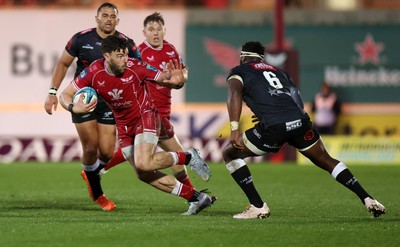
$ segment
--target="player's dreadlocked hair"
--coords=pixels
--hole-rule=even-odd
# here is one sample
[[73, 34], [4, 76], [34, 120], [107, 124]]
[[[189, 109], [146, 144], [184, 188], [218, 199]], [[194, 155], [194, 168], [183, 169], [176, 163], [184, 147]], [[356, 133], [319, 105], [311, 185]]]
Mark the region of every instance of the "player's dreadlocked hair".
[[124, 51], [128, 48], [128, 44], [126, 40], [127, 39], [120, 38], [116, 36], [112, 35], [104, 39], [101, 46], [102, 53], [110, 53], [114, 51], [118, 51], [122, 50]]
[[242, 50], [240, 56], [241, 57], [245, 56], [258, 57], [262, 59], [264, 58], [265, 47], [259, 42], [257, 41], [248, 41], [250, 42], [246, 42], [242, 47]]
[[165, 23], [163, 18], [161, 14], [158, 12], [154, 12], [154, 13], [150, 15], [145, 18], [143, 24], [144, 24], [144, 28], [148, 23], [152, 22], [156, 22], [164, 26]]
[[118, 9], [116, 5], [108, 2], [104, 2], [106, 3], [101, 4], [97, 10], [97, 15], [99, 15], [99, 11], [100, 12], [102, 8], [111, 8], [115, 9], [115, 10], [117, 14], [119, 13]]

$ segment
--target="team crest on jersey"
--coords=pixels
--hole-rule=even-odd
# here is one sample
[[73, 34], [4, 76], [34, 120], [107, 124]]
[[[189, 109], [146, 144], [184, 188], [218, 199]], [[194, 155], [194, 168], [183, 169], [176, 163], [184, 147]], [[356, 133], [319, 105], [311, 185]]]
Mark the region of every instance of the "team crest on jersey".
[[119, 100], [123, 98], [121, 95], [123, 91], [124, 90], [114, 89], [113, 90], [108, 92], [108, 95], [112, 96], [112, 100]]
[[163, 70], [167, 68], [167, 64], [164, 60], [159, 66], [161, 70]]
[[87, 74], [87, 70], [85, 69], [80, 73], [79, 77], [82, 78], [84, 78]]
[[130, 77], [126, 78], [120, 78], [120, 80], [124, 83], [129, 83], [131, 80], [132, 82], [133, 76], [132, 74]]

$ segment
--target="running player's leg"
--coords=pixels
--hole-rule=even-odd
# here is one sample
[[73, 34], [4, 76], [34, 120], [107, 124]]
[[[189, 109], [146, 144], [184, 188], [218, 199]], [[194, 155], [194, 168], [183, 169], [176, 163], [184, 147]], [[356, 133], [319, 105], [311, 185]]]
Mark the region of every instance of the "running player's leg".
[[[163, 168], [174, 166], [182, 163], [174, 159], [172, 154], [163, 151], [154, 153], [154, 151], [157, 141], [157, 136], [146, 134], [136, 136], [135, 140], [134, 151], [134, 155], [130, 155], [133, 146], [123, 148], [124, 155], [129, 156], [127, 159], [131, 164], [135, 170], [139, 179], [160, 190], [171, 194], [179, 196], [187, 200], [195, 201], [199, 202], [196, 209], [192, 214], [197, 214], [202, 210], [210, 206], [217, 199], [214, 197], [210, 197], [204, 193], [197, 191], [192, 187], [186, 185], [178, 181], [173, 177], [157, 170], [152, 169], [159, 166], [162, 164]], [[189, 159], [183, 163], [188, 163], [191, 158], [187, 157]]]
[[113, 157], [116, 147], [116, 132], [115, 119], [112, 111], [106, 103], [100, 98], [100, 99], [96, 107], [95, 112], [97, 118], [98, 126], [97, 126], [99, 138], [99, 142], [98, 146], [99, 154], [98, 153], [101, 165], [101, 169], [105, 167]]
[[97, 174], [100, 169], [101, 162], [98, 157], [99, 153], [99, 140], [98, 117], [98, 107], [96, 107], [95, 111], [87, 114], [72, 114], [72, 119], [74, 123], [78, 133], [82, 146], [83, 151], [82, 154], [82, 164], [83, 170], [81, 173], [82, 178], [84, 179], [88, 187], [89, 194], [91, 198], [105, 210], [111, 210], [115, 209], [115, 204], [104, 196], [100, 181], [100, 176]]
[[[243, 149], [239, 149], [235, 147], [230, 142], [223, 151], [223, 156], [226, 166], [232, 177], [242, 190], [247, 197], [250, 204], [243, 213], [237, 214], [232, 217], [242, 219], [265, 218], [271, 214], [268, 207], [259, 194], [252, 179], [252, 175], [244, 159], [248, 157], [257, 156], [267, 153], [257, 148], [258, 143], [252, 143], [252, 138], [246, 137], [246, 134], [250, 135], [254, 134], [253, 129], [249, 129], [244, 133], [242, 133], [239, 140]], [[243, 139], [246, 138], [246, 146]]]
[[111, 124], [106, 124], [98, 123], [97, 127], [98, 129], [98, 136], [99, 142], [98, 146], [99, 152], [99, 159], [101, 162], [102, 168], [110, 161], [114, 154], [114, 153], [116, 146], [116, 130], [115, 125]]
[[[158, 146], [167, 152], [173, 151], [180, 152], [184, 152], [183, 148], [175, 134], [174, 136], [168, 139], [159, 141]], [[186, 166], [173, 166], [172, 165], [171, 170], [175, 178], [179, 181], [188, 186], [193, 187], [194, 187], [190, 180], [190, 179], [187, 172]]]
[[296, 147], [299, 151], [317, 166], [331, 174], [334, 179], [356, 194], [365, 206], [375, 217], [379, 217], [379, 215], [384, 214], [386, 210], [384, 206], [370, 196], [343, 162], [331, 157], [317, 131], [313, 128], [311, 123], [307, 121], [307, 123], [303, 121], [303, 127], [297, 131], [301, 134], [289, 142]]
[[98, 171], [100, 166], [100, 162], [97, 157], [98, 157], [98, 140], [97, 122], [96, 120], [86, 121], [87, 122], [79, 123], [75, 124], [77, 131], [81, 141], [83, 151], [82, 156], [82, 164], [83, 170], [81, 173], [82, 178], [84, 179], [88, 187], [89, 194], [91, 198], [105, 210], [111, 210], [115, 209], [115, 204], [111, 201], [106, 198], [103, 192], [100, 181], [100, 176], [98, 175]]

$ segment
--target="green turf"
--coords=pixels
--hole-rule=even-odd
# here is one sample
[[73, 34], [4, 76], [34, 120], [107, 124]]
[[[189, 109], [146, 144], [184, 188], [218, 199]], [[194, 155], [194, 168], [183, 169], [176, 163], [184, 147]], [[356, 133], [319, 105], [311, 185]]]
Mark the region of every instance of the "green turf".
[[350, 168], [367, 191], [387, 207], [388, 213], [377, 219], [372, 218], [355, 195], [333, 180], [330, 175], [315, 167], [309, 166], [252, 164], [250, 168], [256, 185], [261, 195], [267, 202], [271, 210], [270, 218], [263, 220], [233, 220], [232, 215], [242, 211], [248, 202], [229, 174], [224, 165], [211, 164], [212, 178], [208, 183], [203, 182], [190, 171], [192, 181], [198, 189], [208, 188], [219, 199], [212, 207], [195, 216], [179, 216], [188, 207], [183, 199], [158, 191], [136, 179], [133, 169], [125, 163], [113, 169], [102, 178], [104, 191], [109, 198], [114, 200], [118, 208], [113, 212], [103, 212], [88, 196], [85, 185], [80, 176], [80, 165], [75, 163], [40, 164], [33, 163], [0, 165], [0, 246], [69, 246], [73, 247], [86, 246], [180, 246], [326, 246], [400, 246], [400, 190], [399, 166], [350, 166]]

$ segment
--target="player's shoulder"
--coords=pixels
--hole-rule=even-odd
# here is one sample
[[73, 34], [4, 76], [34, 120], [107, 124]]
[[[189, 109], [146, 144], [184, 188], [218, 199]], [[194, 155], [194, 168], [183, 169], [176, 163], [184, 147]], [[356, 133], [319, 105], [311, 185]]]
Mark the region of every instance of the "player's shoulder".
[[140, 71], [147, 70], [151, 70], [157, 72], [158, 72], [158, 69], [154, 67], [145, 61], [136, 59], [137, 58], [128, 58], [127, 67], [128, 68], [131, 70], [137, 70], [137, 72]]
[[171, 47], [175, 49], [175, 46], [171, 43], [166, 40], [163, 40], [163, 46]]
[[104, 65], [105, 61], [105, 59], [104, 58], [100, 58], [96, 60], [91, 63], [88, 68], [88, 71], [92, 73], [97, 73], [97, 72], [105, 69]]
[[171, 49], [175, 51], [176, 53], [177, 51], [174, 45], [169, 42], [165, 40], [163, 42], [163, 49], [165, 50], [167, 49]]
[[236, 65], [238, 66], [233, 66], [235, 67], [231, 68], [230, 73], [231, 74], [237, 73], [243, 70], [243, 65]]
[[146, 42], [143, 42], [138, 45], [138, 49], [141, 53], [141, 51], [147, 49], [148, 47], [148, 46]]
[[124, 39], [129, 42], [134, 42], [133, 39], [130, 38], [126, 35], [118, 31], [116, 31], [115, 33], [115, 37], [116, 36], [119, 38]]
[[136, 58], [129, 57], [127, 63], [127, 67], [143, 66], [147, 65], [146, 64], [146, 62], [138, 59]]
[[96, 28], [89, 28], [84, 30], [83, 30], [76, 33], [75, 34], [74, 36], [76, 37], [80, 37], [89, 36], [95, 34], [96, 34]]

